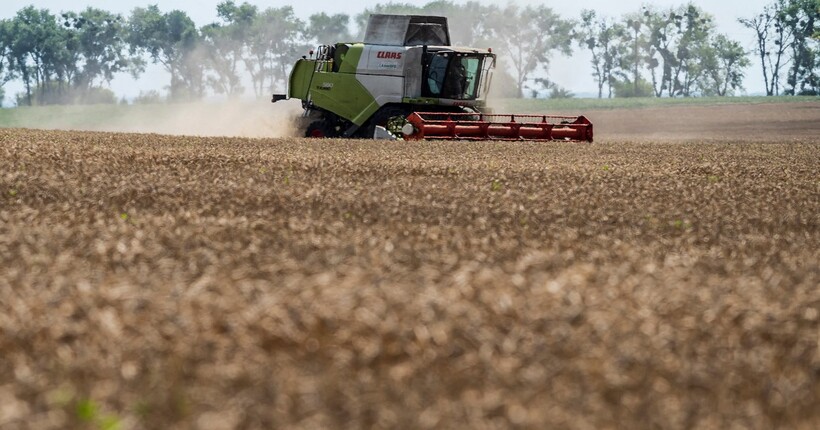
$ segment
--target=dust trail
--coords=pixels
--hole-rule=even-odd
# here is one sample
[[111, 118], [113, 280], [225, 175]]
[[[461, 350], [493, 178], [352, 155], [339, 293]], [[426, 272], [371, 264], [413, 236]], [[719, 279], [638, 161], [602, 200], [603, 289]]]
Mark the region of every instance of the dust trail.
[[[95, 131], [132, 132], [200, 136], [265, 137], [290, 137], [300, 135], [301, 130], [297, 127], [297, 119], [301, 112], [301, 107], [298, 101], [292, 100], [273, 104], [265, 101], [253, 102], [206, 102], [178, 104], [130, 106], [126, 115], [112, 118], [97, 124], [89, 124], [83, 129]], [[67, 128], [55, 126], [50, 128]]]

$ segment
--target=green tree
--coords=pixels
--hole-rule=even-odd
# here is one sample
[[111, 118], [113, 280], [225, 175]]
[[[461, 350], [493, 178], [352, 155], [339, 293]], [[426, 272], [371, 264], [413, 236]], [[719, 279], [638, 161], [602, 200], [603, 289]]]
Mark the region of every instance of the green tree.
[[735, 90], [743, 88], [744, 71], [751, 63], [745, 50], [739, 42], [731, 40], [725, 35], [720, 34], [714, 37], [708, 47], [708, 51], [701, 58], [706, 74], [700, 82], [702, 93], [706, 95], [727, 96], [733, 94]]
[[679, 63], [675, 48], [680, 38], [681, 33], [677, 24], [680, 16], [672, 9], [663, 13], [651, 7], [645, 7], [643, 13], [644, 21], [647, 27], [648, 38], [646, 47], [647, 63], [650, 73], [654, 96], [661, 97], [667, 91], [674, 87], [673, 76], [673, 68], [677, 67]]
[[275, 92], [279, 84], [286, 85], [289, 69], [302, 53], [308, 49], [303, 37], [304, 22], [296, 17], [292, 7], [287, 6], [280, 8], [269, 8], [257, 15], [252, 25], [249, 39], [248, 52], [244, 59], [246, 70], [251, 74], [255, 95], [260, 98], [266, 91]]
[[204, 70], [202, 56], [200, 35], [193, 21], [185, 12], [177, 10], [162, 14], [156, 4], [146, 7], [133, 9], [128, 25], [128, 40], [134, 52], [148, 53], [154, 63], [161, 64], [171, 76], [169, 91], [170, 99], [175, 100], [200, 98], [204, 93]]
[[[701, 81], [707, 78], [708, 66], [704, 60], [708, 57], [713, 56], [715, 51], [711, 45], [715, 28], [712, 17], [693, 4], [692, 3], [662, 11], [649, 7], [643, 9], [641, 20], [647, 38], [643, 46], [646, 66], [649, 70], [654, 94], [658, 97], [662, 96], [665, 90], [667, 96], [672, 97], [681, 96], [688, 97], [696, 95], [703, 86]], [[717, 66], [717, 62], [713, 60], [712, 65]]]
[[452, 38], [454, 43], [465, 46], [484, 47], [483, 44], [487, 47], [492, 48], [495, 43], [491, 38], [492, 33], [489, 25], [493, 17], [499, 16], [500, 11], [498, 7], [494, 5], [484, 5], [475, 1], [469, 1], [456, 7], [450, 19], [452, 23]]
[[741, 24], [755, 32], [757, 51], [762, 71], [767, 96], [780, 95], [780, 84], [781, 72], [787, 59], [786, 55], [791, 44], [792, 30], [785, 25], [785, 17], [784, 12], [785, 0], [778, 0], [765, 7], [761, 13], [751, 18], [742, 18], [738, 20]]
[[[64, 74], [65, 69], [61, 67], [69, 55], [67, 49], [71, 42], [68, 38], [68, 34], [57, 22], [56, 16], [45, 9], [38, 9], [30, 6], [20, 10], [9, 24], [8, 29], [11, 35], [9, 39], [10, 45], [9, 51], [17, 73], [22, 78], [25, 89], [25, 95], [19, 98], [18, 103], [29, 105], [36, 103], [45, 104], [53, 93], [60, 87], [54, 83], [59, 80], [58, 75]], [[32, 96], [39, 87], [36, 99]]]
[[240, 5], [237, 5], [233, 0], [220, 2], [217, 6], [217, 13], [220, 18], [227, 23], [240, 25], [241, 24], [247, 25], [251, 23], [258, 13], [258, 7], [254, 5], [244, 2]]
[[653, 96], [653, 88], [651, 83], [642, 77], [638, 78], [636, 83], [632, 77], [622, 75], [620, 78], [616, 77], [613, 82], [613, 91], [616, 98], [624, 98], [649, 97]]
[[509, 65], [517, 84], [519, 98], [523, 97], [526, 82], [532, 74], [539, 70], [547, 71], [554, 50], [567, 55], [571, 53], [573, 23], [563, 19], [550, 8], [545, 6], [527, 6], [523, 8], [514, 4], [508, 4], [500, 14], [507, 19], [491, 20], [488, 24], [493, 40], [502, 47], [503, 59]]
[[530, 89], [532, 98], [538, 98], [540, 93], [545, 90], [547, 90], [546, 97], [550, 99], [570, 99], [575, 97], [574, 93], [567, 89], [546, 78], [533, 78], [534, 87], [527, 87]]
[[606, 18], [598, 18], [594, 10], [583, 10], [581, 16], [580, 30], [577, 34], [578, 45], [589, 50], [592, 57], [593, 74], [598, 88], [598, 98], [603, 98], [603, 87], [608, 86], [608, 98], [612, 98], [613, 92], [612, 84], [614, 80], [614, 74], [619, 62], [620, 50], [617, 41], [623, 35], [625, 30], [623, 26]]
[[790, 30], [792, 36], [791, 43], [791, 67], [786, 81], [790, 87], [785, 93], [792, 95], [803, 94], [817, 94], [820, 83], [816, 67], [818, 51], [816, 41], [812, 38], [818, 26], [818, 19], [820, 19], [820, 0], [788, 0], [782, 9], [783, 24]]
[[427, 3], [421, 8], [420, 13], [430, 15], [444, 16], [448, 18], [449, 29], [451, 34], [451, 40], [453, 44], [461, 46], [473, 46], [478, 47], [484, 44], [488, 47], [496, 42], [491, 40], [492, 31], [489, 25], [493, 17], [501, 16], [498, 6], [492, 5], [483, 5], [476, 1], [471, 1], [461, 4], [446, 0], [440, 0]]
[[[641, 72], [648, 63], [649, 58], [645, 53], [648, 45], [648, 29], [644, 20], [644, 14], [636, 13], [624, 17], [624, 29], [618, 42], [618, 49], [621, 54], [618, 58], [619, 62], [615, 75], [614, 91], [617, 97], [639, 97], [650, 96], [652, 92], [646, 92], [645, 80]], [[626, 88], [631, 85], [631, 89]]]
[[68, 81], [81, 91], [87, 91], [96, 85], [110, 84], [116, 75], [122, 72], [130, 71], [136, 74], [140, 70], [141, 64], [138, 60], [128, 56], [128, 48], [125, 38], [125, 25], [123, 17], [100, 9], [88, 8], [78, 14], [71, 12], [62, 14], [63, 26], [71, 33], [69, 49], [73, 53]]
[[321, 44], [332, 44], [340, 42], [349, 42], [353, 40], [349, 30], [350, 16], [346, 14], [339, 14], [329, 15], [323, 12], [322, 13], [314, 14], [309, 17], [305, 35], [308, 40]]
[[11, 48], [12, 44], [11, 23], [9, 20], [0, 20], [0, 105], [1, 107], [5, 96], [5, 92], [4, 88], [5, 84], [15, 78], [13, 59]]
[[681, 95], [688, 98], [694, 95], [699, 82], [707, 71], [702, 61], [705, 56], [709, 55], [710, 49], [710, 38], [714, 33], [715, 27], [712, 17], [691, 3], [684, 7], [679, 16], [683, 18], [675, 22], [681, 34], [676, 53], [678, 64], [674, 71], [674, 90], [669, 96]]
[[212, 73], [208, 74], [207, 79], [208, 85], [218, 94], [225, 94], [231, 97], [240, 96], [244, 91], [240, 72], [240, 68], [250, 36], [250, 30], [258, 11], [257, 7], [246, 2], [238, 6], [232, 1], [224, 1], [217, 6], [218, 15], [222, 22], [208, 25], [202, 28], [201, 32], [205, 49], [208, 67]]

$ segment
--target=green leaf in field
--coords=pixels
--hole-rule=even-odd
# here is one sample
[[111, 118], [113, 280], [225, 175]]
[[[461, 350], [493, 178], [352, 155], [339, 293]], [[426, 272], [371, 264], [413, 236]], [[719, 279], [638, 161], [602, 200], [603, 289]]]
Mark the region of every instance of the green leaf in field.
[[720, 177], [715, 175], [711, 175], [707, 177], [710, 183], [716, 183], [720, 181]]
[[9, 195], [13, 197], [17, 196], [18, 192], [18, 190], [11, 188], [13, 189], [9, 189]]
[[682, 230], [687, 230], [693, 227], [690, 223], [683, 220], [674, 220], [671, 224], [675, 229]]
[[128, 221], [129, 217], [130, 216], [126, 213], [121, 213], [120, 215], [120, 219], [124, 221]]
[[95, 420], [97, 416], [98, 412], [98, 406], [91, 400], [87, 399], [79, 401], [76, 407], [76, 416], [81, 420], [86, 422], [90, 422]]
[[494, 179], [491, 184], [491, 191], [495, 192], [500, 191], [503, 187], [503, 185], [501, 181], [497, 179]]
[[119, 430], [121, 427], [120, 419], [115, 416], [106, 416], [99, 420], [99, 428], [102, 430]]
[[602, 168], [603, 171], [608, 171], [612, 168], [608, 165], [604, 165]]

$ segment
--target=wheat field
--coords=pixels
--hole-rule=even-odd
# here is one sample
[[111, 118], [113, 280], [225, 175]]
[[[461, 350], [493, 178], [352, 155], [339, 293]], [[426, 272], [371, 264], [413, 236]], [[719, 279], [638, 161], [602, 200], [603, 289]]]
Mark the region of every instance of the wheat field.
[[804, 136], [789, 140], [759, 136], [678, 141], [608, 137], [595, 144], [503, 142], [399, 142], [163, 136], [147, 134], [0, 129], [0, 427], [5, 429], [282, 428], [615, 428], [814, 429], [820, 424], [820, 139]]

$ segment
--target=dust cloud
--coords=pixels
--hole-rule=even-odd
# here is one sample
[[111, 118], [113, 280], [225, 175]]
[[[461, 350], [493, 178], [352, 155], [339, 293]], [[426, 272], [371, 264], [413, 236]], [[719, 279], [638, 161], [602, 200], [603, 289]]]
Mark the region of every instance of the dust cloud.
[[274, 104], [262, 101], [254, 102], [235, 101], [231, 102], [206, 102], [160, 105], [154, 106], [137, 106], [133, 115], [91, 128], [100, 131], [151, 133], [177, 135], [203, 136], [260, 137], [291, 137], [299, 135], [300, 131], [297, 126], [297, 119], [302, 111], [299, 101], [291, 100]]

